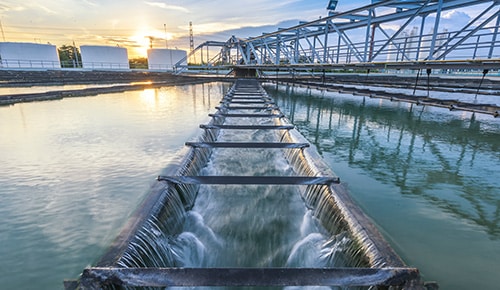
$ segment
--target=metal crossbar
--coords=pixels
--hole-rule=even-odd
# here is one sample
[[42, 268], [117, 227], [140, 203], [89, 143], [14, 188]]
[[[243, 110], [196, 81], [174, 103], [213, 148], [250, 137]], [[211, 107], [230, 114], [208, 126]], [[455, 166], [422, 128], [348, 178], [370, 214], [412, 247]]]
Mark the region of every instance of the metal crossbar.
[[290, 130], [295, 128], [295, 126], [291, 125], [206, 125], [202, 124], [199, 128], [206, 129], [230, 129], [251, 130]]
[[329, 185], [334, 183], [339, 184], [341, 180], [337, 177], [318, 177], [296, 176], [158, 176], [157, 181], [166, 181], [178, 184], [231, 184], [248, 185], [252, 184], [273, 185]]
[[258, 100], [252, 101], [236, 101], [232, 100], [228, 101], [222, 101], [221, 103], [241, 104], [275, 104], [275, 103], [268, 100], [265, 100], [263, 99], [259, 101]]
[[262, 100], [260, 99], [272, 100], [268, 97], [263, 96], [259, 97], [231, 97], [227, 96], [222, 99], [227, 100]]
[[261, 92], [253, 92], [249, 91], [245, 92], [244, 91], [240, 92], [235, 92], [229, 96], [260, 96], [264, 94]]
[[268, 110], [277, 109], [277, 107], [275, 106], [267, 106], [269, 107], [261, 106], [226, 106], [222, 107], [215, 107], [215, 109], [220, 109], [239, 110]]
[[100, 268], [96, 267], [84, 269], [81, 282], [85, 289], [98, 289], [105, 285], [117, 285], [135, 287], [204, 286], [316, 286], [370, 286], [374, 285], [387, 286], [403, 286], [406, 282], [418, 280], [419, 276], [418, 270], [414, 268]]
[[305, 148], [311, 145], [308, 143], [296, 143], [274, 142], [186, 142], [185, 145], [193, 147], [206, 148], [271, 148], [300, 149]]
[[258, 117], [267, 118], [265, 117], [272, 118], [283, 118], [284, 116], [284, 114], [241, 114], [223, 113], [218, 113], [214, 114], [209, 114], [210, 117]]

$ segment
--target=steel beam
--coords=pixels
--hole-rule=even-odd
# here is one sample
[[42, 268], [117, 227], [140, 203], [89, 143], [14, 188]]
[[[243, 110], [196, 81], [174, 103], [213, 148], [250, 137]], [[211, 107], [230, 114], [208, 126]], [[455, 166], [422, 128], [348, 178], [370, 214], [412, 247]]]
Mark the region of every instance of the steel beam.
[[81, 283], [83, 289], [99, 289], [105, 286], [119, 285], [129, 287], [145, 287], [198, 286], [228, 286], [232, 287], [243, 286], [337, 286], [343, 287], [352, 286], [408, 286], [404, 289], [411, 289], [405, 282], [419, 279], [419, 271], [414, 268], [282, 268], [86, 268], [82, 274]]
[[296, 143], [274, 142], [186, 142], [186, 146], [201, 148], [273, 148], [277, 149], [281, 148], [286, 149], [300, 149], [310, 147], [309, 143]]
[[337, 177], [320, 177], [298, 176], [158, 176], [157, 180], [171, 182], [177, 184], [197, 184], [220, 185], [288, 185], [330, 185], [334, 183], [340, 183], [340, 179]]

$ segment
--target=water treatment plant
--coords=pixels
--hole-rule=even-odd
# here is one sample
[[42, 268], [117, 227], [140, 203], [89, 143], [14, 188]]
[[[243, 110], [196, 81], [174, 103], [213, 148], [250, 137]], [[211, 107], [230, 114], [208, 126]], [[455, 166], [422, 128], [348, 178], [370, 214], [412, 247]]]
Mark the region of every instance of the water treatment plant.
[[[0, 42], [0, 134], [5, 137], [0, 142], [0, 197], [3, 201], [0, 252], [3, 262], [1, 284], [8, 289], [161, 289], [178, 287], [222, 289], [496, 289], [500, 282], [496, 276], [500, 237], [498, 176], [500, 135], [500, 50], [498, 1], [418, 1], [386, 0], [343, 12], [335, 11], [336, 1], [330, 1], [328, 16], [249, 38], [230, 37], [227, 41], [207, 41], [187, 52], [176, 49], [150, 49], [148, 69], [130, 69], [126, 48], [81, 45], [81, 67], [62, 68], [54, 45]], [[448, 12], [475, 8], [478, 16], [452, 31], [440, 31], [440, 20]], [[398, 29], [387, 29], [396, 22]]]

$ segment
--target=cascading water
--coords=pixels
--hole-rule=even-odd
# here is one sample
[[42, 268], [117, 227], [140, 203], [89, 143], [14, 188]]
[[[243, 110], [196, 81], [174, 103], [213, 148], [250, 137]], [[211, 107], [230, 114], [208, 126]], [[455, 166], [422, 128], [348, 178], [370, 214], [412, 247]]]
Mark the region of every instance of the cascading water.
[[[249, 186], [233, 185], [213, 186], [205, 185], [201, 186], [197, 203], [193, 209], [198, 212], [204, 217], [206, 222], [219, 236], [224, 243], [223, 252], [213, 251], [215, 255], [214, 267], [277, 267], [284, 266], [293, 245], [300, 237], [300, 225], [304, 209], [298, 190], [294, 187], [283, 185], [253, 185]], [[282, 153], [278, 150], [263, 150], [251, 148], [252, 149], [214, 149], [212, 159], [204, 170], [203, 175], [289, 176], [293, 174], [293, 170], [284, 160]], [[256, 142], [276, 141], [276, 132], [262, 132], [262, 130], [241, 132], [229, 132], [219, 135], [219, 141], [241, 141], [252, 140]], [[239, 119], [237, 123], [227, 118], [227, 124], [258, 122], [263, 124], [258, 120]]]
[[[121, 236], [111, 251], [97, 265], [101, 267], [144, 268], [184, 267], [189, 268], [311, 268], [400, 266], [404, 265], [389, 247], [383, 250], [377, 236], [373, 237], [373, 229], [361, 224], [359, 212], [349, 210], [354, 206], [346, 196], [343, 188], [335, 185], [229, 185], [185, 184], [159, 178], [159, 186], [144, 203], [142, 213]], [[184, 150], [178, 163], [165, 170], [167, 175], [180, 176], [333, 176], [331, 170], [321, 163], [315, 152], [301, 149], [219, 148], [193, 147]], [[304, 138], [294, 130], [223, 130], [214, 128], [206, 130], [200, 138], [200, 142], [301, 142]], [[225, 118], [217, 115], [208, 125], [282, 125], [283, 121], [278, 119], [251, 117]], [[245, 91], [245, 82], [239, 82], [227, 95], [232, 94], [239, 89]], [[256, 109], [230, 110], [231, 114], [247, 112], [260, 113]], [[228, 107], [219, 109], [220, 113], [228, 113]], [[266, 95], [261, 87], [259, 94]], [[272, 108], [273, 113], [280, 112]], [[256, 87], [254, 82], [249, 87]]]
[[[333, 254], [325, 231], [314, 218], [301, 199], [299, 187], [286, 185], [200, 185], [193, 209], [185, 211], [181, 205], [181, 200], [192, 195], [193, 190], [175, 187], [163, 208], [167, 207], [172, 216], [161, 221], [154, 217], [140, 233], [142, 243], [136, 242], [126, 257], [134, 258], [120, 261], [119, 266], [188, 267], [283, 267], [287, 266], [300, 267], [325, 267], [329, 250]], [[296, 173], [285, 158], [281, 150], [264, 150], [252, 148], [224, 149], [212, 149], [210, 160], [198, 175], [292, 176]], [[282, 135], [275, 131], [257, 130], [223, 131], [215, 138], [214, 134], [209, 133], [204, 141], [234, 142], [251, 140], [253, 142], [276, 142]], [[273, 125], [273, 121], [266, 118], [227, 118], [223, 124], [230, 125], [253, 124]], [[201, 160], [208, 159], [207, 148], [197, 148], [195, 152], [205, 156]], [[299, 252], [308, 253], [309, 263], [301, 261]], [[315, 244], [308, 242], [315, 236]], [[293, 152], [299, 149], [286, 149]], [[145, 254], [149, 258], [141, 257]]]

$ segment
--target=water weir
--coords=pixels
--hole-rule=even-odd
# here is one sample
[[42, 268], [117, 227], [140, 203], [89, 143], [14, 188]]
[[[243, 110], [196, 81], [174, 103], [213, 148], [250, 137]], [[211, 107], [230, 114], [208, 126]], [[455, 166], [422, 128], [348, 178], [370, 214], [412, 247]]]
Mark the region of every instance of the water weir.
[[115, 289], [139, 287], [164, 288], [174, 286], [271, 286], [275, 287], [300, 286], [351, 287], [377, 289], [424, 289], [418, 270], [407, 266], [384, 239], [370, 220], [352, 200], [342, 182], [323, 162], [315, 150], [284, 116], [257, 81], [252, 79], [239, 79], [224, 97], [209, 123], [200, 125], [205, 131], [196, 142], [187, 142], [185, 147], [157, 179], [146, 198], [133, 215], [109, 249], [93, 267], [86, 268], [78, 281], [65, 281], [65, 289]]

